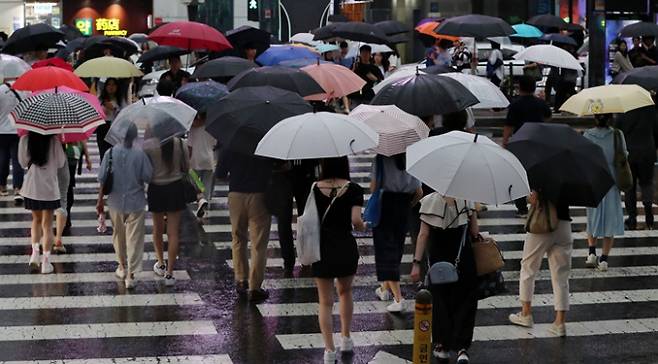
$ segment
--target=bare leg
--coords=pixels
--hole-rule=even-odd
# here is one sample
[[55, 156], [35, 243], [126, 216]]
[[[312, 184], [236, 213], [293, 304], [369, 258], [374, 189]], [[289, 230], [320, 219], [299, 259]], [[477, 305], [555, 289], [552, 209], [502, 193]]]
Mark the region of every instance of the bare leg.
[[401, 293], [400, 282], [398, 281], [390, 281], [386, 282], [388, 286], [391, 290], [393, 294], [394, 298], [396, 302], [400, 302], [403, 298]]
[[164, 223], [164, 213], [152, 213], [153, 225], [153, 240], [156, 257], [157, 261], [160, 266], [164, 265], [164, 261], [163, 252], [164, 248], [163, 245]]
[[41, 211], [32, 211], [31, 237], [31, 245], [39, 244], [42, 237], [42, 218]]
[[566, 321], [566, 311], [556, 311], [556, 317], [554, 323], [554, 324], [559, 325], [564, 324]]
[[167, 227], [168, 249], [168, 258], [167, 273], [173, 274], [173, 272], [179, 249], [179, 234], [181, 218], [181, 212], [179, 211], [177, 212], [171, 212], [167, 213]]
[[350, 337], [351, 326], [353, 314], [353, 307], [352, 286], [353, 276], [350, 276], [337, 279], [337, 289], [339, 297], [339, 309], [341, 325], [341, 333], [343, 337]]
[[595, 238], [590, 234], [589, 233], [587, 238], [588, 244], [588, 246], [591, 247], [596, 247], [597, 243], [597, 239]]
[[60, 244], [62, 241], [63, 231], [65, 227], [67, 219], [67, 216], [62, 213], [57, 213], [55, 214], [56, 222], [56, 229], [55, 240], [56, 244]]
[[53, 222], [53, 210], [41, 210], [42, 219], [41, 217], [42, 229], [42, 247], [44, 254], [50, 251], [53, 238], [52, 226]]
[[529, 302], [521, 301], [522, 307], [522, 313], [521, 311], [522, 316], [527, 316], [532, 315], [532, 309], [531, 302]]
[[316, 278], [315, 280], [318, 291], [319, 307], [318, 319], [324, 342], [326, 351], [335, 351], [335, 347], [333, 339], [333, 326], [332, 315], [334, 300], [333, 294], [334, 288], [334, 284], [333, 279], [328, 279]]
[[608, 256], [613, 246], [614, 242], [614, 237], [606, 237], [603, 239], [603, 243], [602, 254]]

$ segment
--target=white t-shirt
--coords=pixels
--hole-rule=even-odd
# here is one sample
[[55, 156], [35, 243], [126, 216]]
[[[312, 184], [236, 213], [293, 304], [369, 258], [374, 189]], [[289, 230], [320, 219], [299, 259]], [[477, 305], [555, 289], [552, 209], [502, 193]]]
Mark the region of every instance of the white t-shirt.
[[[19, 100], [16, 95], [5, 83], [0, 86], [0, 134], [16, 134], [17, 132], [15, 126], [9, 117], [10, 113], [19, 102]], [[29, 92], [22, 92], [18, 91], [17, 94], [22, 98], [29, 96]]]
[[57, 137], [53, 136], [50, 144], [47, 163], [41, 167], [30, 163], [31, 159], [28, 150], [28, 140], [29, 136], [20, 137], [18, 153], [20, 165], [28, 169], [21, 190], [21, 195], [32, 200], [45, 201], [56, 201], [60, 199], [60, 194], [57, 174], [57, 170], [65, 165], [66, 161], [66, 156], [63, 150], [62, 146]]
[[190, 168], [197, 170], [214, 170], [215, 166], [214, 159], [214, 153], [213, 149], [216, 144], [216, 139], [207, 132], [203, 126], [198, 127], [192, 127], [190, 130], [188, 140], [188, 144], [192, 149], [192, 153], [190, 159]]
[[420, 220], [432, 226], [444, 229], [451, 228], [456, 228], [468, 223], [468, 219], [474, 209], [474, 203], [469, 201], [461, 200], [457, 200], [441, 196], [439, 193], [435, 192], [426, 196], [421, 199]]

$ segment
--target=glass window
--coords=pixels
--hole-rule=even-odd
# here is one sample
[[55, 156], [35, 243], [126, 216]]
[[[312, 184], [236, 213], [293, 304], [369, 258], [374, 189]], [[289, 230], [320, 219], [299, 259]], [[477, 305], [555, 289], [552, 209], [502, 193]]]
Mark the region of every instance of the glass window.
[[60, 2], [32, 1], [25, 1], [25, 25], [41, 23], [46, 23], [58, 28], [61, 26], [62, 15]]

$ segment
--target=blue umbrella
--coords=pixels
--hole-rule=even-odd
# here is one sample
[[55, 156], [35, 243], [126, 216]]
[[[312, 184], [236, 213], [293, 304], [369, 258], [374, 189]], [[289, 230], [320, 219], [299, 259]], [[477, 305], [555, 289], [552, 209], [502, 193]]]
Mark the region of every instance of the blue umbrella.
[[552, 43], [558, 43], [576, 46], [577, 45], [576, 41], [572, 38], [568, 36], [560, 34], [554, 33], [550, 33], [552, 34], [545, 34], [545, 35], [541, 37], [541, 40]]
[[186, 84], [179, 88], [175, 96], [179, 100], [193, 108], [199, 112], [205, 112], [208, 105], [213, 102], [216, 101], [225, 96], [229, 93], [228, 88], [223, 84], [210, 80], [206, 81], [200, 82], [191, 82]]
[[322, 60], [318, 60], [319, 56], [314, 58], [303, 58], [284, 61], [280, 62], [279, 66], [282, 66], [294, 68], [300, 68], [311, 65], [321, 64], [328, 63], [332, 63]]
[[317, 58], [318, 54], [305, 47], [291, 46], [278, 46], [274, 47], [270, 47], [255, 60], [263, 66], [272, 66], [280, 64], [283, 61], [305, 58]]
[[511, 27], [517, 32], [509, 37], [530, 38], [540, 38], [544, 33], [538, 28], [534, 26], [527, 24], [517, 24]]

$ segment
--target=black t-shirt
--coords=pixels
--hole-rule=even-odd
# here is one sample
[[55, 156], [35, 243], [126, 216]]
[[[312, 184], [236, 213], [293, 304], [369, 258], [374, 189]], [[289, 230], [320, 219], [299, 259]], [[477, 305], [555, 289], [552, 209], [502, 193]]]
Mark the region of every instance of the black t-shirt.
[[518, 131], [525, 122], [542, 122], [550, 118], [552, 114], [549, 106], [542, 100], [531, 95], [523, 95], [525, 96], [520, 96], [509, 106], [505, 126], [509, 126], [514, 128], [514, 133]]
[[221, 155], [216, 172], [216, 176], [220, 178], [224, 178], [228, 176], [229, 182], [229, 192], [255, 193], [261, 193], [266, 191], [271, 178], [273, 164], [271, 159], [242, 154], [228, 150], [224, 150]]
[[373, 64], [365, 64], [360, 62], [356, 64], [354, 72], [363, 79], [366, 83], [362, 89], [361, 94], [364, 99], [369, 100], [374, 97], [374, 93], [373, 88], [376, 81], [371, 80], [367, 77], [368, 73], [372, 73], [377, 79], [379, 81], [383, 80], [384, 78], [379, 68]]

